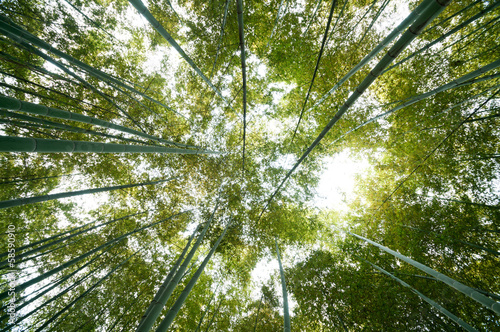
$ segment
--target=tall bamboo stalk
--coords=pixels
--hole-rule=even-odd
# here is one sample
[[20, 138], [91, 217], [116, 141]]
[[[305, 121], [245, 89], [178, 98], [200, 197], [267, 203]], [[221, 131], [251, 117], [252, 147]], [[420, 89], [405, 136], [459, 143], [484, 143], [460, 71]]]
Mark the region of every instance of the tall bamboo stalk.
[[221, 99], [225, 102], [232, 108], [232, 107], [222, 95], [221, 93], [200, 70], [193, 61], [184, 51], [179, 45], [171, 36], [166, 30], [156, 19], [150, 12], [142, 2], [141, 0], [128, 0], [138, 11], [141, 15], [145, 17], [148, 21], [159, 34], [166, 39], [169, 44], [175, 49], [201, 78], [207, 83], [209, 87], [217, 93]]
[[[10, 324], [3, 328], [0, 332], [8, 331], [12, 327], [19, 324], [24, 320], [28, 318], [42, 308], [49, 305], [49, 304], [58, 299], [68, 292], [75, 288], [92, 275], [103, 267], [107, 263], [111, 260], [109, 257], [106, 261], [101, 263], [97, 267], [75, 281], [71, 283], [68, 287], [58, 293], [57, 295], [53, 296], [42, 304], [17, 319], [15, 324]], [[35, 297], [29, 301], [15, 308], [18, 310], [27, 305], [34, 303], [35, 300], [44, 294], [58, 286], [68, 279], [84, 269], [87, 266], [108, 251], [112, 247], [109, 247], [103, 252], [91, 260], [80, 268], [77, 269], [66, 277], [61, 279], [48, 289]], [[3, 316], [8, 318], [8, 315]]]
[[411, 98], [399, 105], [385, 112], [371, 118], [343, 134], [330, 144], [330, 145], [335, 143], [349, 134], [370, 123], [387, 116], [401, 109], [411, 105], [442, 92], [452, 89], [480, 82], [486, 80], [488, 80], [500, 77], [500, 73], [494, 74], [476, 79], [477, 77], [489, 71], [500, 67], [500, 60], [497, 60], [472, 72], [430, 91]]
[[19, 152], [58, 153], [73, 153], [77, 152], [94, 153], [159, 153], [182, 154], [221, 154], [219, 153], [206, 150], [202, 151], [187, 149], [173, 148], [160, 146], [138, 145], [132, 145], [108, 143], [102, 143], [83, 141], [78, 141], [51, 139], [31, 138], [7, 136], [0, 136], [0, 152]]
[[156, 320], [161, 313], [171, 295], [181, 279], [189, 263], [196, 252], [202, 241], [212, 221], [219, 204], [219, 200], [218, 199], [214, 210], [197, 239], [197, 240], [191, 249], [181, 265], [178, 269], [174, 267], [171, 271], [175, 270], [175, 274], [169, 280], [164, 289], [159, 290], [158, 294], [160, 296], [155, 296], [156, 300], [152, 302], [150, 306], [147, 310], [141, 326], [137, 328], [136, 332], [142, 331], [146, 332], [150, 331]]
[[[269, 45], [272, 39], [275, 32], [280, 19], [281, 19], [282, 13], [282, 7], [285, 0], [282, 0], [278, 8], [278, 11], [276, 19], [270, 36], [269, 39], [268, 43], [267, 43], [266, 47], [269, 47]], [[321, 0], [320, 1], [321, 3]]]
[[335, 227], [337, 230], [362, 240], [374, 246], [415, 267], [430, 275], [459, 291], [491, 310], [500, 315], [500, 303], [497, 302], [487, 297], [473, 289], [463, 284], [416, 261], [399, 253], [368, 239], [348, 231], [341, 230]]
[[[397, 66], [407, 61], [417, 55], [430, 48], [434, 45], [441, 42], [445, 39], [468, 25], [472, 23], [476, 20], [500, 6], [500, 2], [495, 2], [490, 5], [478, 13], [449, 31], [423, 47], [419, 49], [410, 55], [384, 70], [381, 74], [383, 74], [388, 71]], [[495, 18], [484, 24], [487, 25], [497, 20], [499, 18]]]
[[151, 135], [120, 125], [107, 121], [84, 115], [68, 111], [20, 100], [10, 97], [0, 95], [0, 106], [5, 109], [50, 117], [74, 121], [93, 125], [105, 128], [113, 129], [125, 133], [130, 134], [163, 143], [183, 147], [187, 147], [199, 149], [199, 147], [173, 142]]
[[143, 316], [136, 330], [137, 332], [142, 331], [149, 331], [152, 326], [150, 323], [151, 320], [153, 324], [157, 317], [152, 317], [155, 315], [149, 315], [160, 302], [163, 294], [165, 290], [171, 282], [189, 248], [191, 243], [198, 228], [198, 226], [193, 233], [189, 238], [187, 243], [177, 260], [170, 270], [165, 279], [163, 283], [159, 288], [157, 292]]
[[[73, 71], [69, 70], [62, 62], [56, 60], [50, 56], [40, 51], [28, 43], [21, 37], [17, 34], [13, 33], [7, 28], [4, 26], [9, 26], [1, 21], [1, 15], [0, 17], [0, 33], [11, 39], [16, 42], [25, 49], [34, 54], [49, 62], [64, 72], [68, 75], [76, 79], [80, 84], [84, 86], [91, 91], [99, 95], [110, 104], [114, 106], [118, 110], [133, 123], [143, 132], [145, 132], [140, 123], [135, 119], [126, 111], [105, 94], [98, 89], [93, 86], [80, 76]], [[15, 31], [15, 29], [10, 29]]]
[[84, 292], [68, 304], [62, 309], [55, 314], [37, 329], [35, 332], [39, 332], [43, 330], [47, 326], [54, 321], [61, 315], [77, 302], [83, 298], [91, 292], [96, 288], [117, 270], [126, 263], [140, 251], [140, 249], [134, 253], [121, 262], [105, 275]]
[[218, 239], [202, 263], [196, 271], [176, 301], [166, 315], [156, 330], [156, 332], [166, 332], [170, 326], [189, 294], [192, 289], [201, 275], [205, 267], [209, 261], [228, 230], [230, 223], [228, 223], [223, 232]]
[[326, 28], [323, 36], [322, 43], [320, 49], [311, 81], [300, 113], [299, 119], [293, 133], [290, 144], [290, 147], [293, 146], [293, 141], [295, 137], [303, 116], [306, 105], [310, 95], [319, 66], [326, 42], [335, 7], [337, 2], [336, 0], [332, 0], [332, 2]]
[[217, 47], [216, 55], [213, 66], [210, 76], [211, 79], [215, 70], [220, 48], [222, 41], [224, 33], [225, 26], [226, 24], [228, 11], [231, 0], [226, 0], [225, 10], [224, 13], [222, 22], [220, 35], [219, 40]]
[[281, 281], [282, 287], [283, 301], [284, 323], [284, 332], [291, 332], [290, 318], [289, 313], [288, 303], [288, 299], [285, 279], [282, 265], [278, 246], [277, 239], [275, 239], [276, 249], [278, 262], [279, 264]]
[[[103, 133], [96, 131], [73, 126], [52, 121], [41, 119], [34, 117], [13, 112], [8, 111], [0, 110], [0, 115], [5, 117], [14, 118], [30, 122], [29, 125], [31, 125], [31, 122], [41, 124], [41, 128], [57, 129], [57, 130], [77, 133], [81, 133], [103, 137], [116, 139], [128, 142], [143, 144], [145, 142], [134, 139], [127, 138], [109, 134]], [[1, 120], [11, 124], [11, 120]]]
[[[63, 242], [81, 234], [86, 233], [90, 231], [116, 222], [125, 219], [132, 217], [141, 213], [136, 213], [132, 214], [120, 218], [114, 219], [109, 221], [77, 232], [67, 236], [61, 238], [44, 245], [38, 247], [28, 251], [19, 254], [21, 251], [34, 245], [35, 244], [30, 244], [16, 249], [16, 261], [30, 255], [41, 251], [44, 249]], [[8, 260], [3, 260], [5, 261], [0, 262], [0, 268], [8, 264]], [[37, 244], [49, 241], [50, 238], [38, 241], [37, 240]], [[1, 258], [5, 256], [9, 253], [7, 252], [0, 255]], [[56, 235], [51, 237], [52, 239], [61, 235]], [[87, 226], [88, 225], [84, 225], [79, 228]], [[65, 232], [67, 233], [71, 231]]]
[[220, 307], [222, 304], [224, 300], [224, 297], [220, 297], [222, 298], [220, 299], [216, 309], [215, 310], [212, 316], [205, 329], [205, 332], [209, 332], [209, 330], [216, 316], [220, 309]]
[[421, 4], [410, 13], [388, 36], [382, 41], [366, 56], [343, 77], [326, 93], [308, 110], [308, 112], [321, 104], [340, 86], [357, 72], [380, 52], [384, 48], [388, 45], [403, 31], [407, 28], [418, 18], [424, 13], [424, 10], [428, 8], [431, 4], [435, 3], [435, 0], [424, 0]]
[[185, 117], [168, 106], [148, 96], [116, 79], [110, 75], [102, 71], [80, 61], [75, 58], [56, 49], [50, 45], [27, 31], [15, 23], [7, 17], [3, 15], [0, 15], [0, 27], [2, 27], [24, 39], [37, 47], [42, 48], [64, 59], [74, 65], [86, 71], [93, 76], [105, 82], [111, 82], [141, 96], [146, 99], [159, 105], [171, 111], [184, 118]]
[[303, 37], [308, 31], [312, 23], [312, 22], [316, 16], [317, 13], [319, 9], [322, 2], [322, 0], [317, 0], [317, 4], [313, 13], [308, 23], [306, 28], [302, 34], [301, 37]]
[[416, 294], [422, 299], [441, 312], [449, 318], [461, 326], [461, 327], [470, 332], [477, 332], [477, 330], [456, 316], [434, 301], [427, 297], [405, 282], [397, 277], [376, 265], [360, 257], [355, 256], [359, 259], [369, 264], [374, 268], [379, 271], [395, 280], [405, 287], [409, 288], [412, 292]]
[[243, 100], [243, 144], [242, 161], [242, 165], [243, 171], [245, 168], [245, 157], [246, 123], [247, 97], [246, 67], [244, 32], [243, 13], [243, 9], [242, 0], [237, 0], [238, 27], [240, 46], [242, 73]]
[[72, 197], [81, 195], [92, 194], [117, 190], [136, 187], [149, 185], [153, 185], [169, 181], [175, 180], [181, 177], [171, 177], [171, 178], [155, 181], [115, 186], [75, 191], [62, 193], [31, 197], [8, 200], [4, 201], [0, 201], [0, 209], [17, 206], [47, 201], [56, 199]]
[[[160, 220], [160, 221], [140, 227], [132, 231], [126, 233], [95, 248], [67, 262], [62, 264], [58, 267], [44, 273], [36, 277], [21, 284], [16, 286], [16, 292], [19, 292], [65, 269], [77, 263], [82, 261], [89, 256], [106, 248], [109, 246], [126, 238], [130, 235], [152, 227], [190, 211], [184, 211], [166, 218]], [[6, 292], [0, 293], [0, 301], [8, 297], [8, 291], [4, 291]]]

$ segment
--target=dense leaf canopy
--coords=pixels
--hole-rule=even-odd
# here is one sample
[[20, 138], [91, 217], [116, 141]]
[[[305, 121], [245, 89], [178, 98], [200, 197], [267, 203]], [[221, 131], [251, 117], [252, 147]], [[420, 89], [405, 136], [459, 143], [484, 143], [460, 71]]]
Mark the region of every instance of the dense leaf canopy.
[[[489, 331], [500, 330], [500, 133], [499, 129], [500, 3], [494, 1], [306, 0], [300, 1], [162, 0], [4, 0], [0, 2], [0, 264], [1, 331], [129, 331], [165, 328], [183, 331], [287, 331], [285, 307], [289, 307], [291, 331], [455, 331], [461, 329]], [[368, 165], [356, 177], [355, 189], [341, 202], [319, 203], [317, 188], [323, 182], [337, 183], [345, 175], [330, 161], [340, 157]], [[368, 242], [365, 238], [398, 252], [398, 257]], [[283, 267], [284, 288], [277, 258], [278, 245]], [[443, 274], [465, 287], [444, 283]], [[425, 271], [399, 254], [427, 266]], [[285, 287], [288, 292], [288, 306], [283, 303]]]

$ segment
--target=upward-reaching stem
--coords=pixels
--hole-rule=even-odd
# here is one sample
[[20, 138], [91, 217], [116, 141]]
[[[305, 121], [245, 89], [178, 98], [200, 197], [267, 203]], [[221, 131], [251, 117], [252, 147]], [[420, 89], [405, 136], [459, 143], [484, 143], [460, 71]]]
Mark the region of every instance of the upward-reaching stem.
[[247, 98], [246, 68], [245, 51], [244, 31], [243, 14], [243, 9], [242, 0], [237, 0], [238, 24], [241, 57], [242, 75], [243, 99], [243, 141], [242, 164], [243, 171], [245, 167], [245, 155], [246, 133], [246, 120]]
[[279, 263], [280, 273], [282, 288], [283, 301], [284, 321], [284, 332], [290, 332], [291, 330], [289, 311], [288, 304], [288, 299], [285, 279], [282, 265], [278, 246], [277, 239], [275, 239], [276, 248], [278, 263]]

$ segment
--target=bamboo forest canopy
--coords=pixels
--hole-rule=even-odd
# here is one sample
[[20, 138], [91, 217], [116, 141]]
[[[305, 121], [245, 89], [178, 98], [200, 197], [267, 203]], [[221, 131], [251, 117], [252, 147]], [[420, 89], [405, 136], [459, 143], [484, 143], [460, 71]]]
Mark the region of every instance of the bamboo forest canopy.
[[[155, 0], [4, 0], [0, 2], [0, 264], [0, 331], [495, 331], [500, 330], [500, 96], [500, 10], [498, 1], [464, 0], [253, 0]], [[337, 200], [320, 200], [318, 187], [344, 181], [344, 170], [334, 160], [365, 165], [355, 177], [355, 188]]]

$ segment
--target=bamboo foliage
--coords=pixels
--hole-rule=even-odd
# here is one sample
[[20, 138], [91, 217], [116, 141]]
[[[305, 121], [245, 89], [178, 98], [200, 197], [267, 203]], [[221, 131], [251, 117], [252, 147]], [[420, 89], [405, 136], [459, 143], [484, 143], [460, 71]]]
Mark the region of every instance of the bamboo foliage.
[[[430, 5], [425, 1], [414, 10], [415, 15], [410, 14], [399, 26], [409, 25], [408, 21], [415, 20], [409, 29], [404, 33], [366, 77], [351, 94], [347, 100], [337, 112], [327, 125], [288, 172], [285, 177], [280, 183], [267, 202], [260, 215], [261, 217], [272, 200], [281, 189], [289, 177], [326, 135], [330, 130], [380, 74], [423, 30], [428, 24], [444, 10], [451, 0], [446, 1], [442, 3], [437, 0], [434, 0]], [[392, 34], [397, 35], [399, 28], [394, 31], [384, 40], [393, 40]], [[425, 8], [419, 16], [421, 7]], [[368, 56], [360, 62], [363, 63]], [[358, 65], [354, 68], [358, 67], [357, 71], [361, 66]], [[376, 47], [370, 54], [378, 48]]]

